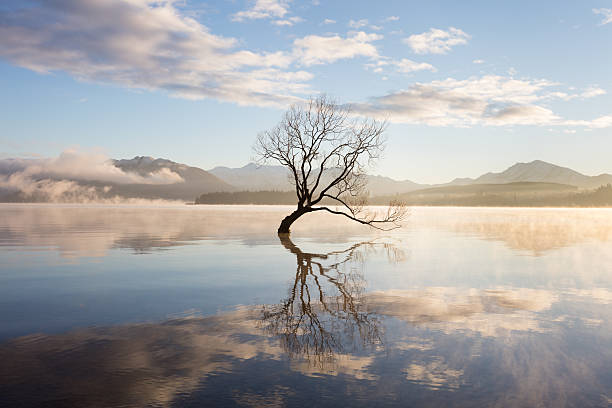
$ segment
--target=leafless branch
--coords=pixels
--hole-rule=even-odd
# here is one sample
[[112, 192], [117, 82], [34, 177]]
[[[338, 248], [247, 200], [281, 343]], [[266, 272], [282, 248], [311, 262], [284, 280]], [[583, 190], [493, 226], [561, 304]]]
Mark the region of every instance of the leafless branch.
[[[259, 161], [264, 163], [274, 161], [288, 168], [295, 186], [297, 198], [297, 210], [284, 219], [278, 232], [289, 232], [289, 226], [303, 214], [314, 211], [325, 210], [333, 214], [343, 215], [355, 221], [381, 229], [380, 224], [392, 224], [394, 228], [398, 227], [402, 218], [406, 215], [405, 206], [395, 203], [391, 204], [386, 215], [380, 218], [373, 217], [371, 212], [365, 215], [363, 209], [367, 204], [367, 195], [366, 188], [368, 167], [381, 157], [384, 150], [386, 123], [372, 119], [356, 117], [350, 114], [350, 108], [338, 104], [324, 95], [310, 100], [304, 105], [295, 105], [289, 108], [278, 125], [272, 129], [259, 134], [254, 149]], [[325, 198], [336, 201], [346, 211], [339, 211], [324, 207], [315, 207]]]

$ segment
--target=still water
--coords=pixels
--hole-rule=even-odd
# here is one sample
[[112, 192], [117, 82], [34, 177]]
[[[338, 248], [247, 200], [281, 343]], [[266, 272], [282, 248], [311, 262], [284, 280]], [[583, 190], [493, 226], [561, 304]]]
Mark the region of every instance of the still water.
[[390, 232], [375, 231], [331, 215], [313, 214], [296, 223], [290, 238], [279, 238], [274, 231], [289, 207], [230, 206], [136, 207], [25, 205], [0, 205], [0, 405], [5, 406], [454, 406], [612, 406], [612, 210], [568, 209], [413, 208], [404, 228]]

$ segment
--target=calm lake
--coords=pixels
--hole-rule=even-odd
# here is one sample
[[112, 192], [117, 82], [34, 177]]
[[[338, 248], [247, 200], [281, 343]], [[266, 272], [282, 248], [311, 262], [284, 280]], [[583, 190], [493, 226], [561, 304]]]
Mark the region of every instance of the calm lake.
[[279, 239], [275, 229], [290, 207], [217, 206], [136, 207], [132, 206], [0, 205], [0, 406], [416, 406], [552, 406], [612, 406], [612, 209], [577, 209], [413, 208], [404, 228], [388, 232], [375, 231], [329, 214], [310, 214], [295, 224], [290, 238]]

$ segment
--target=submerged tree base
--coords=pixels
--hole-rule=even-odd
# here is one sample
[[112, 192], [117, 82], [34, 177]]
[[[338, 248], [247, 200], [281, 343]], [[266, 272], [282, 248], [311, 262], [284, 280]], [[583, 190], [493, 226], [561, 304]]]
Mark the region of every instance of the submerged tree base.
[[280, 225], [277, 231], [279, 235], [280, 234], [289, 234], [291, 225], [301, 216], [309, 211], [305, 209], [297, 209], [292, 213], [287, 216], [282, 220]]

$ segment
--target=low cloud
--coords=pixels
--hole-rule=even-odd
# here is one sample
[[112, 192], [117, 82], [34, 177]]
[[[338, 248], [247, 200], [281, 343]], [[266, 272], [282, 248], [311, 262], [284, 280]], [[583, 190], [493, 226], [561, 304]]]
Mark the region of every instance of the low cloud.
[[537, 79], [517, 79], [494, 75], [488, 75], [461, 80], [451, 78], [424, 83], [415, 83], [407, 89], [374, 98], [367, 102], [352, 105], [355, 112], [384, 118], [397, 123], [423, 124], [433, 126], [460, 126], [465, 127], [477, 125], [495, 126], [516, 125], [540, 125], [581, 126], [593, 128], [600, 128], [612, 126], [612, 117], [606, 116], [591, 121], [563, 119], [546, 106], [542, 106], [542, 102], [553, 99], [564, 100], [581, 97], [594, 96], [601, 92], [589, 90], [581, 93], [571, 94], [554, 90], [559, 84], [547, 80]]
[[115, 166], [107, 156], [97, 153], [79, 152], [71, 150], [62, 152], [57, 158], [25, 159], [0, 159], [0, 189], [10, 192], [18, 193], [27, 198], [34, 198], [39, 201], [62, 202], [107, 202], [111, 203], [128, 202], [140, 203], [147, 200], [112, 197], [108, 195], [112, 184], [146, 184], [153, 185], [183, 183], [183, 177], [167, 168], [163, 168], [145, 176], [136, 173], [126, 172]]
[[403, 42], [410, 46], [415, 53], [420, 54], [446, 54], [454, 46], [467, 44], [467, 41], [472, 37], [460, 29], [451, 26], [448, 31], [432, 28], [428, 31], [420, 34], [416, 34], [404, 39]]
[[146, 176], [133, 173], [125, 172], [113, 164], [112, 160], [105, 155], [100, 153], [81, 152], [74, 150], [66, 150], [55, 158], [27, 159], [8, 159], [0, 160], [0, 174], [14, 174], [19, 173], [29, 177], [65, 179], [108, 182], [120, 184], [170, 184], [184, 181], [181, 176], [167, 168], [163, 168], [159, 171]]

